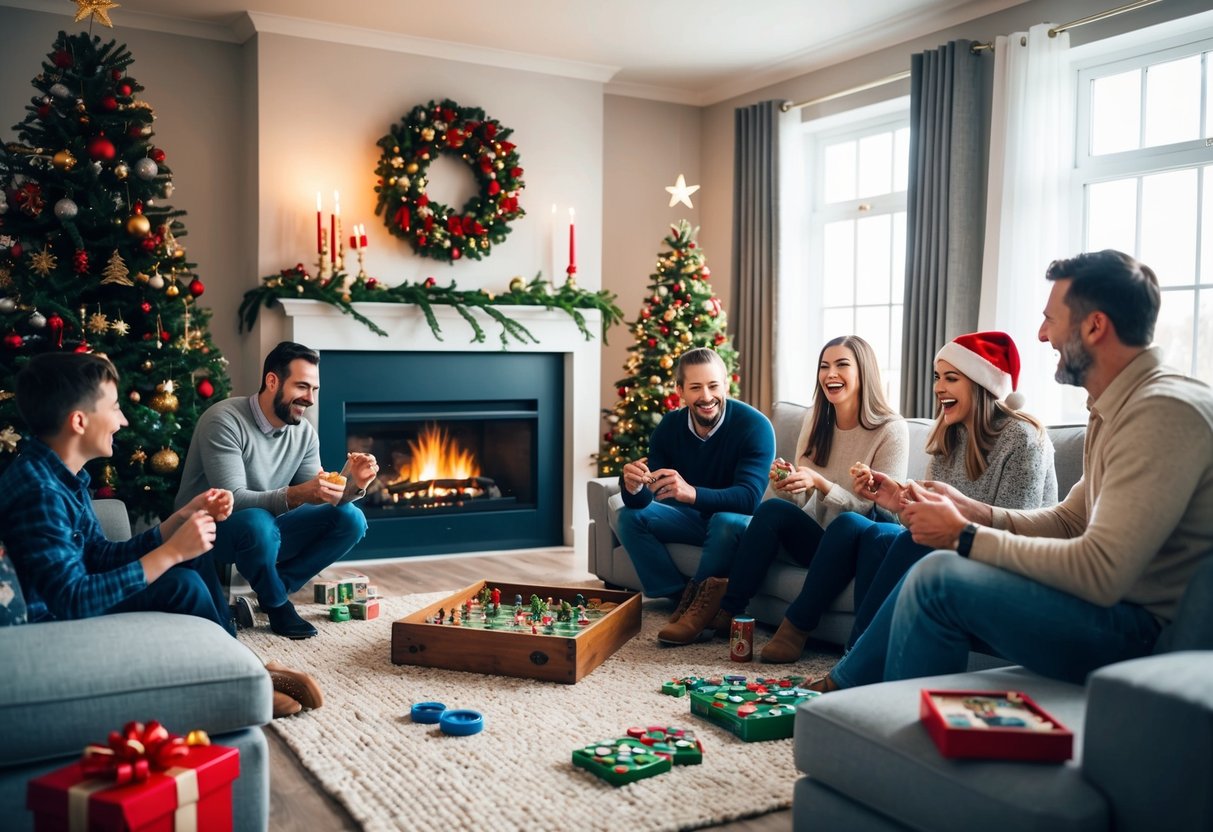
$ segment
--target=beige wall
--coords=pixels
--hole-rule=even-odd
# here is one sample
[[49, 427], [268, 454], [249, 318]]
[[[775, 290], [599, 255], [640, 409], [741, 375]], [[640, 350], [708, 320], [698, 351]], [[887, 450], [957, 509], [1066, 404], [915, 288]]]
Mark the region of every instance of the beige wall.
[[[183, 219], [189, 235], [181, 239], [190, 260], [197, 263], [197, 274], [207, 288], [200, 303], [215, 310], [211, 326], [216, 343], [235, 368], [240, 364], [241, 340], [237, 333], [236, 310], [247, 284], [241, 280], [254, 232], [242, 187], [248, 176], [247, 131], [240, 115], [247, 93], [242, 71], [241, 47], [233, 44], [134, 29], [109, 30], [98, 27], [97, 33], [105, 40], [112, 38], [128, 45], [134, 58], [130, 73], [146, 88], [140, 97], [150, 103], [156, 115], [154, 143], [165, 150], [176, 190], [165, 202], [188, 213]], [[38, 72], [60, 30], [79, 31], [69, 17], [0, 7], [0, 134], [5, 142], [17, 139], [12, 127], [25, 117], [24, 107], [35, 91], [30, 82]]]
[[[669, 195], [663, 188], [673, 184], [679, 172], [685, 175], [688, 184], [698, 184], [702, 178], [700, 159], [701, 108], [611, 95], [604, 96], [603, 139], [603, 287], [617, 294], [627, 321], [636, 321], [656, 262], [656, 255], [667, 247], [663, 243], [671, 224], [685, 218], [694, 226], [700, 222], [703, 190], [691, 195], [692, 210], [681, 204], [668, 208]], [[616, 399], [616, 382], [625, 376], [623, 365], [634, 339], [626, 327], [612, 329], [602, 357], [602, 407], [611, 407]], [[728, 273], [710, 248], [707, 252], [709, 268]]]

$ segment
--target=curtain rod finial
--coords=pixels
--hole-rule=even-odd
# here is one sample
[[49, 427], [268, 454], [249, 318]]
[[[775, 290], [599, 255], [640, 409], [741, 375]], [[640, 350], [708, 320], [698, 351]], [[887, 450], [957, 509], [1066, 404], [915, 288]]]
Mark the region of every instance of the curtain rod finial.
[[780, 105], [780, 111], [785, 113], [790, 111], [793, 106], [793, 102], [789, 100], [784, 100]]

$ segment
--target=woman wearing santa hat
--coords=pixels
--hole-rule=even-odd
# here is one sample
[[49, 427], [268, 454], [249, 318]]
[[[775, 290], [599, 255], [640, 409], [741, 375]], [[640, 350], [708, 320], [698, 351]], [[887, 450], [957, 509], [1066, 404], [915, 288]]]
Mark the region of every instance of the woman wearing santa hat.
[[[934, 391], [938, 406], [935, 424], [927, 440], [927, 479], [946, 483], [975, 499], [1004, 508], [1031, 509], [1056, 503], [1057, 491], [1053, 446], [1039, 420], [1019, 410], [1023, 397], [1016, 392], [1020, 363], [1016, 344], [1007, 333], [994, 331], [965, 334], [942, 346], [934, 361]], [[825, 531], [798, 597], [791, 603], [776, 633], [759, 654], [765, 662], [784, 663], [799, 659], [808, 635], [837, 596], [853, 578], [855, 621], [847, 646], [852, 646], [870, 623], [881, 604], [912, 565], [934, 549], [914, 543], [908, 530], [896, 523], [877, 522], [854, 512], [840, 515]], [[852, 488], [895, 516], [908, 501], [908, 489], [891, 475], [856, 465]]]

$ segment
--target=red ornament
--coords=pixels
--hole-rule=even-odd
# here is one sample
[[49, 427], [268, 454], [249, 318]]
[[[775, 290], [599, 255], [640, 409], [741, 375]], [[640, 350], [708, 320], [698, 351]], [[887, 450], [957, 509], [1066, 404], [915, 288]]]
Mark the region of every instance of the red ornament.
[[193, 297], [200, 297], [205, 291], [205, 286], [200, 279], [195, 278], [188, 284], [188, 290]]
[[378, 282], [376, 278], [371, 277], [366, 279], [366, 285], [368, 289], [372, 289], [376, 287]]
[[649, 348], [655, 348], [657, 343], [656, 338], [650, 338], [646, 341]]
[[37, 107], [36, 112], [39, 118], [46, 119], [49, 115], [51, 111], [51, 108], [49, 104], [42, 104]]
[[3, 337], [3, 344], [7, 349], [14, 350], [20, 349], [24, 345], [24, 340], [22, 336], [15, 332], [10, 332]]
[[676, 283], [672, 288], [674, 292], [679, 293], [683, 292], [683, 287], [681, 283]]
[[[622, 398], [627, 396], [628, 392], [628, 388], [626, 386], [622, 386], [617, 389], [618, 396]], [[21, 336], [16, 336], [19, 338]]]
[[47, 319], [47, 323], [52, 339], [56, 342], [56, 347], [61, 349], [63, 344], [64, 319], [57, 313], [53, 313]]
[[714, 338], [714, 343], [717, 345], [724, 343], [726, 339], [726, 337], [723, 333], [717, 332]]
[[430, 288], [436, 285], [436, 280], [432, 276], [426, 278], [423, 284], [426, 288]]
[[681, 405], [681, 399], [675, 394], [671, 394], [663, 401], [667, 410], [677, 410]]
[[144, 314], [149, 314], [152, 310], [152, 304], [146, 300], [141, 303], [140, 308]]
[[121, 70], [117, 69], [113, 69], [111, 72], [111, 76], [113, 80], [117, 81], [122, 78], [122, 74]]
[[130, 82], [124, 82], [118, 86], [117, 91], [123, 96], [128, 97], [133, 93], [133, 88]]
[[162, 330], [160, 333], [161, 340], [165, 342], [169, 341], [171, 337], [170, 333], [166, 330]]
[[95, 497], [98, 499], [110, 499], [115, 497], [116, 493], [113, 487], [108, 485], [102, 485], [95, 490]]
[[709, 277], [711, 273], [709, 268], [706, 265], [701, 268], [701, 276], [705, 279]]
[[119, 104], [115, 96], [104, 96], [100, 102], [102, 110], [110, 112], [117, 110]]
[[740, 375], [735, 373], [731, 375], [731, 379], [734, 383], [738, 383], [740, 380]]
[[613, 433], [609, 431], [603, 434], [604, 441], [609, 442], [613, 441]]
[[10, 254], [14, 259], [18, 259], [22, 256], [23, 252], [23, 248], [19, 242], [13, 244], [10, 249]]
[[164, 151], [157, 147], [153, 147], [149, 152], [150, 158], [158, 164], [164, 162], [166, 155]]
[[67, 50], [59, 50], [54, 53], [52, 60], [55, 66], [59, 68], [64, 69], [71, 67], [73, 63], [72, 55]]
[[99, 135], [89, 140], [86, 146], [86, 151], [88, 155], [92, 160], [106, 162], [111, 161], [115, 158], [116, 150], [112, 142], [102, 134]]
[[669, 327], [663, 324], [660, 328], [661, 333], [664, 337], [669, 335]]
[[215, 391], [214, 385], [212, 383], [209, 379], [204, 378], [199, 381], [196, 387], [197, 393], [201, 398], [208, 399], [214, 395]]
[[453, 247], [451, 251], [452, 260], [457, 260], [462, 256], [459, 248]]
[[87, 353], [91, 352], [91, 347], [86, 341], [82, 341], [72, 350], [76, 353]]
[[77, 250], [73, 256], [73, 269], [78, 274], [87, 274], [89, 270], [89, 257], [87, 251], [83, 250]]

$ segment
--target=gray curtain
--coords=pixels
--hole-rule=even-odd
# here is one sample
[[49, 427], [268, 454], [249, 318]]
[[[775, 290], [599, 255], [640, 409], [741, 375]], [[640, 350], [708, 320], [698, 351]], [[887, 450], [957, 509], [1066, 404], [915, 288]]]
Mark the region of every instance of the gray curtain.
[[740, 354], [741, 399], [770, 415], [774, 397], [773, 363], [775, 330], [774, 322], [779, 244], [778, 165], [780, 101], [771, 100], [735, 110], [735, 128], [732, 271], [731, 276], [732, 309], [729, 313], [734, 342]]
[[971, 41], [960, 40], [911, 57], [911, 130], [907, 209], [907, 230], [901, 409], [906, 417], [930, 417], [934, 412], [932, 377], [934, 355], [947, 340], [977, 328], [985, 214], [985, 127], [988, 95], [980, 56], [970, 53]]

